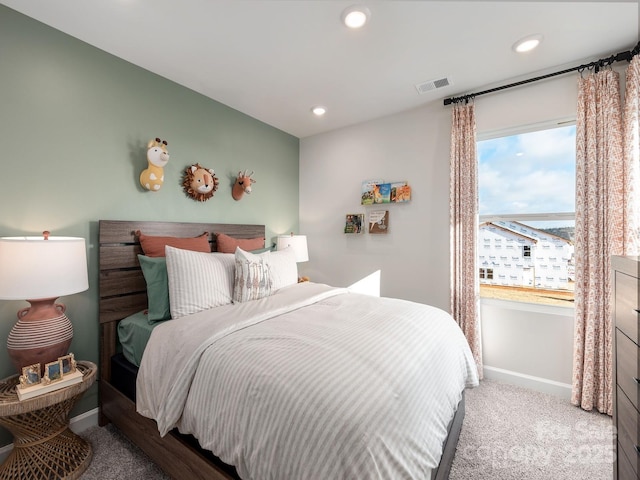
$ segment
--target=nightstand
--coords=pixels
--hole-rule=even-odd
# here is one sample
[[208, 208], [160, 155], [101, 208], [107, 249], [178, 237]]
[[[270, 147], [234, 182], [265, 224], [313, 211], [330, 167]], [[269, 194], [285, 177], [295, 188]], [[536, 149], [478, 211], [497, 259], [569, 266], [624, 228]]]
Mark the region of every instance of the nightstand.
[[95, 381], [97, 368], [93, 362], [78, 361], [76, 368], [84, 374], [81, 382], [52, 392], [21, 401], [17, 397], [16, 388], [18, 381], [18, 374], [0, 382], [0, 424], [12, 433], [14, 438], [14, 448], [0, 468], [0, 480], [61, 479], [78, 479], [91, 462], [92, 450], [90, 444], [69, 429], [69, 414], [76, 402]]

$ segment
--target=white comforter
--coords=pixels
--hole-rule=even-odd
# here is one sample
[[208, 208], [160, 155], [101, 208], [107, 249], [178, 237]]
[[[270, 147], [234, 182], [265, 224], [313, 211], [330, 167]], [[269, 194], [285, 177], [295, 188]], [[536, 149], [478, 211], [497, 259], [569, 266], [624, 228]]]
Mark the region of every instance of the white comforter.
[[448, 426], [465, 386], [477, 386], [477, 370], [465, 338], [450, 315], [434, 307], [396, 299], [369, 297], [315, 283], [303, 283], [279, 290], [275, 295], [261, 300], [220, 307], [163, 324], [155, 329], [144, 353], [137, 381], [137, 410], [141, 414], [156, 420], [162, 436], [176, 426], [181, 432], [194, 434], [201, 444], [225, 462], [235, 466], [241, 478], [258, 480], [427, 479], [439, 462]]

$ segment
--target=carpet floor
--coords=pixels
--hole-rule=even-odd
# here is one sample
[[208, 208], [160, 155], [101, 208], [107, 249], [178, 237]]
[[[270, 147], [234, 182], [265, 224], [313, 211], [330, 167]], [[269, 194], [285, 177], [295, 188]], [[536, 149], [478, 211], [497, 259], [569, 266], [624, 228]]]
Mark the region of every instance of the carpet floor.
[[485, 379], [478, 388], [467, 391], [467, 409], [449, 480], [475, 480], [480, 479], [503, 480], [610, 480], [613, 476], [613, 429], [611, 417], [595, 412], [587, 412], [558, 397]]
[[[611, 418], [602, 414], [584, 411], [555, 396], [485, 379], [478, 388], [467, 391], [466, 414], [449, 480], [609, 480], [612, 476], [612, 459], [613, 431]], [[94, 457], [88, 470], [81, 476], [81, 480], [118, 480], [123, 478], [163, 480], [168, 478], [148, 457], [126, 439], [112, 426], [91, 428], [80, 434], [93, 445]]]

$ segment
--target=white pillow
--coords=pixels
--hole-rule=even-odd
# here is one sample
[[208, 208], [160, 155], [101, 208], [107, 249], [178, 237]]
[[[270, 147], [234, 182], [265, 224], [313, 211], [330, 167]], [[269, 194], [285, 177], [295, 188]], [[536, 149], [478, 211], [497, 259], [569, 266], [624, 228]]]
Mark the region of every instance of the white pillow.
[[234, 302], [244, 302], [258, 299], [272, 295], [272, 280], [269, 262], [269, 251], [262, 254], [254, 254], [245, 251], [237, 247], [235, 253], [235, 282], [233, 292], [233, 298]]
[[234, 254], [196, 252], [167, 246], [165, 248], [169, 289], [171, 318], [175, 319], [204, 310], [232, 303], [235, 269]]
[[274, 291], [284, 287], [298, 282], [298, 273], [295, 253], [292, 247], [284, 248], [286, 249], [270, 252], [269, 261], [273, 283], [273, 287]]

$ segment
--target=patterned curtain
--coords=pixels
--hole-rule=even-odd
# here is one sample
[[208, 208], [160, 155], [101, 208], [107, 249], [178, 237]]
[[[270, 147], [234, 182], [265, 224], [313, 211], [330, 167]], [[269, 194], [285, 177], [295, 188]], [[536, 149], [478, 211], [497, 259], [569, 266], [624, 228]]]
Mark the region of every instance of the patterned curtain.
[[476, 362], [480, 379], [483, 375], [479, 312], [479, 290], [476, 254], [478, 219], [478, 203], [475, 112], [473, 103], [463, 104], [459, 103], [453, 106], [452, 121], [450, 171], [450, 218], [451, 292], [451, 312], [467, 339]]
[[624, 232], [624, 255], [638, 255], [640, 251], [640, 55], [636, 55], [632, 59], [626, 73], [626, 83], [624, 117], [624, 146], [625, 170]]
[[612, 286], [610, 267], [610, 256], [623, 253], [623, 216], [625, 199], [622, 130], [622, 117], [620, 99], [619, 75], [610, 69], [579, 78], [576, 135], [576, 215], [575, 238], [576, 275], [575, 290], [575, 318], [572, 403], [588, 411], [594, 408], [603, 413], [612, 414], [612, 340], [611, 336]]

